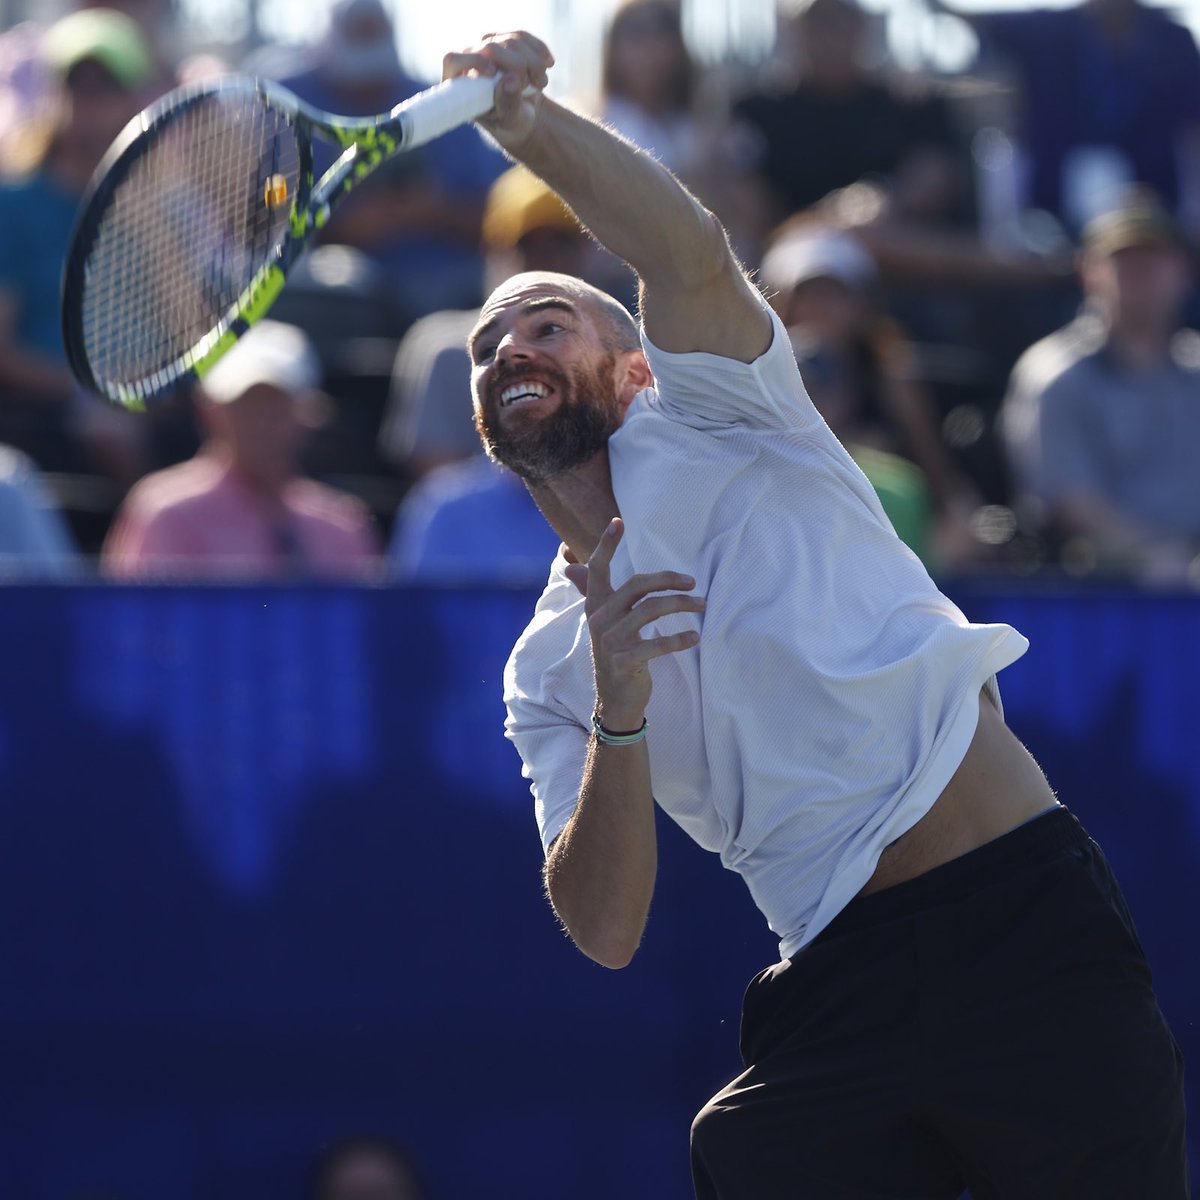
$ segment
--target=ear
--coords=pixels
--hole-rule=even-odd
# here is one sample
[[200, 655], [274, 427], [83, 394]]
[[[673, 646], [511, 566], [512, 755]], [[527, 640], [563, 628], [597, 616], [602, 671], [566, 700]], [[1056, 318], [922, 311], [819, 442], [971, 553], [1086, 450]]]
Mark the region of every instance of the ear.
[[637, 394], [644, 389], [653, 385], [653, 376], [643, 351], [639, 349], [625, 352], [618, 357], [615, 372], [615, 394], [623, 415]]

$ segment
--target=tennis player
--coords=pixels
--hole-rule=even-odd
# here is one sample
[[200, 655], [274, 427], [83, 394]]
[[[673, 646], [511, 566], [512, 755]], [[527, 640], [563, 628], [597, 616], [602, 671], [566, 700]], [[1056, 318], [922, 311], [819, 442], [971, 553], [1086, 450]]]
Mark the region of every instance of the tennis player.
[[693, 1177], [700, 1200], [952, 1200], [968, 1185], [976, 1200], [1183, 1200], [1187, 1196], [1181, 1057], [1158, 1008], [1138, 936], [1106, 862], [1004, 722], [995, 674], [1026, 652], [1027, 640], [1007, 625], [972, 625], [938, 590], [889, 525], [872, 490], [806, 397], [785, 331], [737, 264], [720, 224], [647, 154], [541, 95], [553, 57], [536, 37], [514, 32], [445, 57], [445, 74], [495, 73], [501, 100], [484, 125], [508, 153], [543, 178], [640, 278], [641, 336], [622, 307], [571, 276], [520, 274], [492, 293], [470, 338], [477, 423], [490, 454], [520, 473], [564, 546], [506, 672], [507, 727], [533, 786], [551, 903], [581, 951], [610, 968], [628, 964], [642, 936], [656, 876], [654, 801], [744, 880], [781, 944], [781, 959], [752, 980], [743, 1005], [743, 1073], [704, 1107], [692, 1128]]

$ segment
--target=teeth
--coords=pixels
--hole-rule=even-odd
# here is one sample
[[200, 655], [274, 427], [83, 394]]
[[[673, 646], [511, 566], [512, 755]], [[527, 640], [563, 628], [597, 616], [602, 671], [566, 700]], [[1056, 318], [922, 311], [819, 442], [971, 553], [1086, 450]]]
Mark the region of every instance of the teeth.
[[528, 397], [543, 397], [549, 394], [550, 389], [543, 384], [535, 381], [527, 381], [517, 384], [511, 385], [502, 392], [500, 398], [500, 406], [504, 408], [516, 400]]

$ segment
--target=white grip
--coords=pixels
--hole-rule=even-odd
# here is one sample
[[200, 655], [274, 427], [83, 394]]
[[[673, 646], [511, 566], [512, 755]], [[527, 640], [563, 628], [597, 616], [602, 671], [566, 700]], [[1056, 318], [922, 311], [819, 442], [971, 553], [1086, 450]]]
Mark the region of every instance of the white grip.
[[494, 106], [495, 90], [499, 81], [497, 77], [474, 75], [452, 78], [421, 92], [398, 105], [389, 115], [401, 120], [406, 132], [404, 148], [422, 145], [489, 112]]

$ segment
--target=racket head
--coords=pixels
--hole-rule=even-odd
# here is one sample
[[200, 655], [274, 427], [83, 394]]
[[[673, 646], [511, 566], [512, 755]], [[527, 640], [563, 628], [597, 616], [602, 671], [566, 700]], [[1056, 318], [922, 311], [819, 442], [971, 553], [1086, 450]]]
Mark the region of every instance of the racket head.
[[203, 374], [272, 303], [308, 231], [303, 218], [313, 186], [311, 135], [299, 102], [284, 89], [255, 80], [231, 76], [173, 92], [129, 123], [98, 167], [81, 208], [64, 267], [62, 294], [63, 337], [71, 369], [84, 386], [125, 407], [139, 409]]

